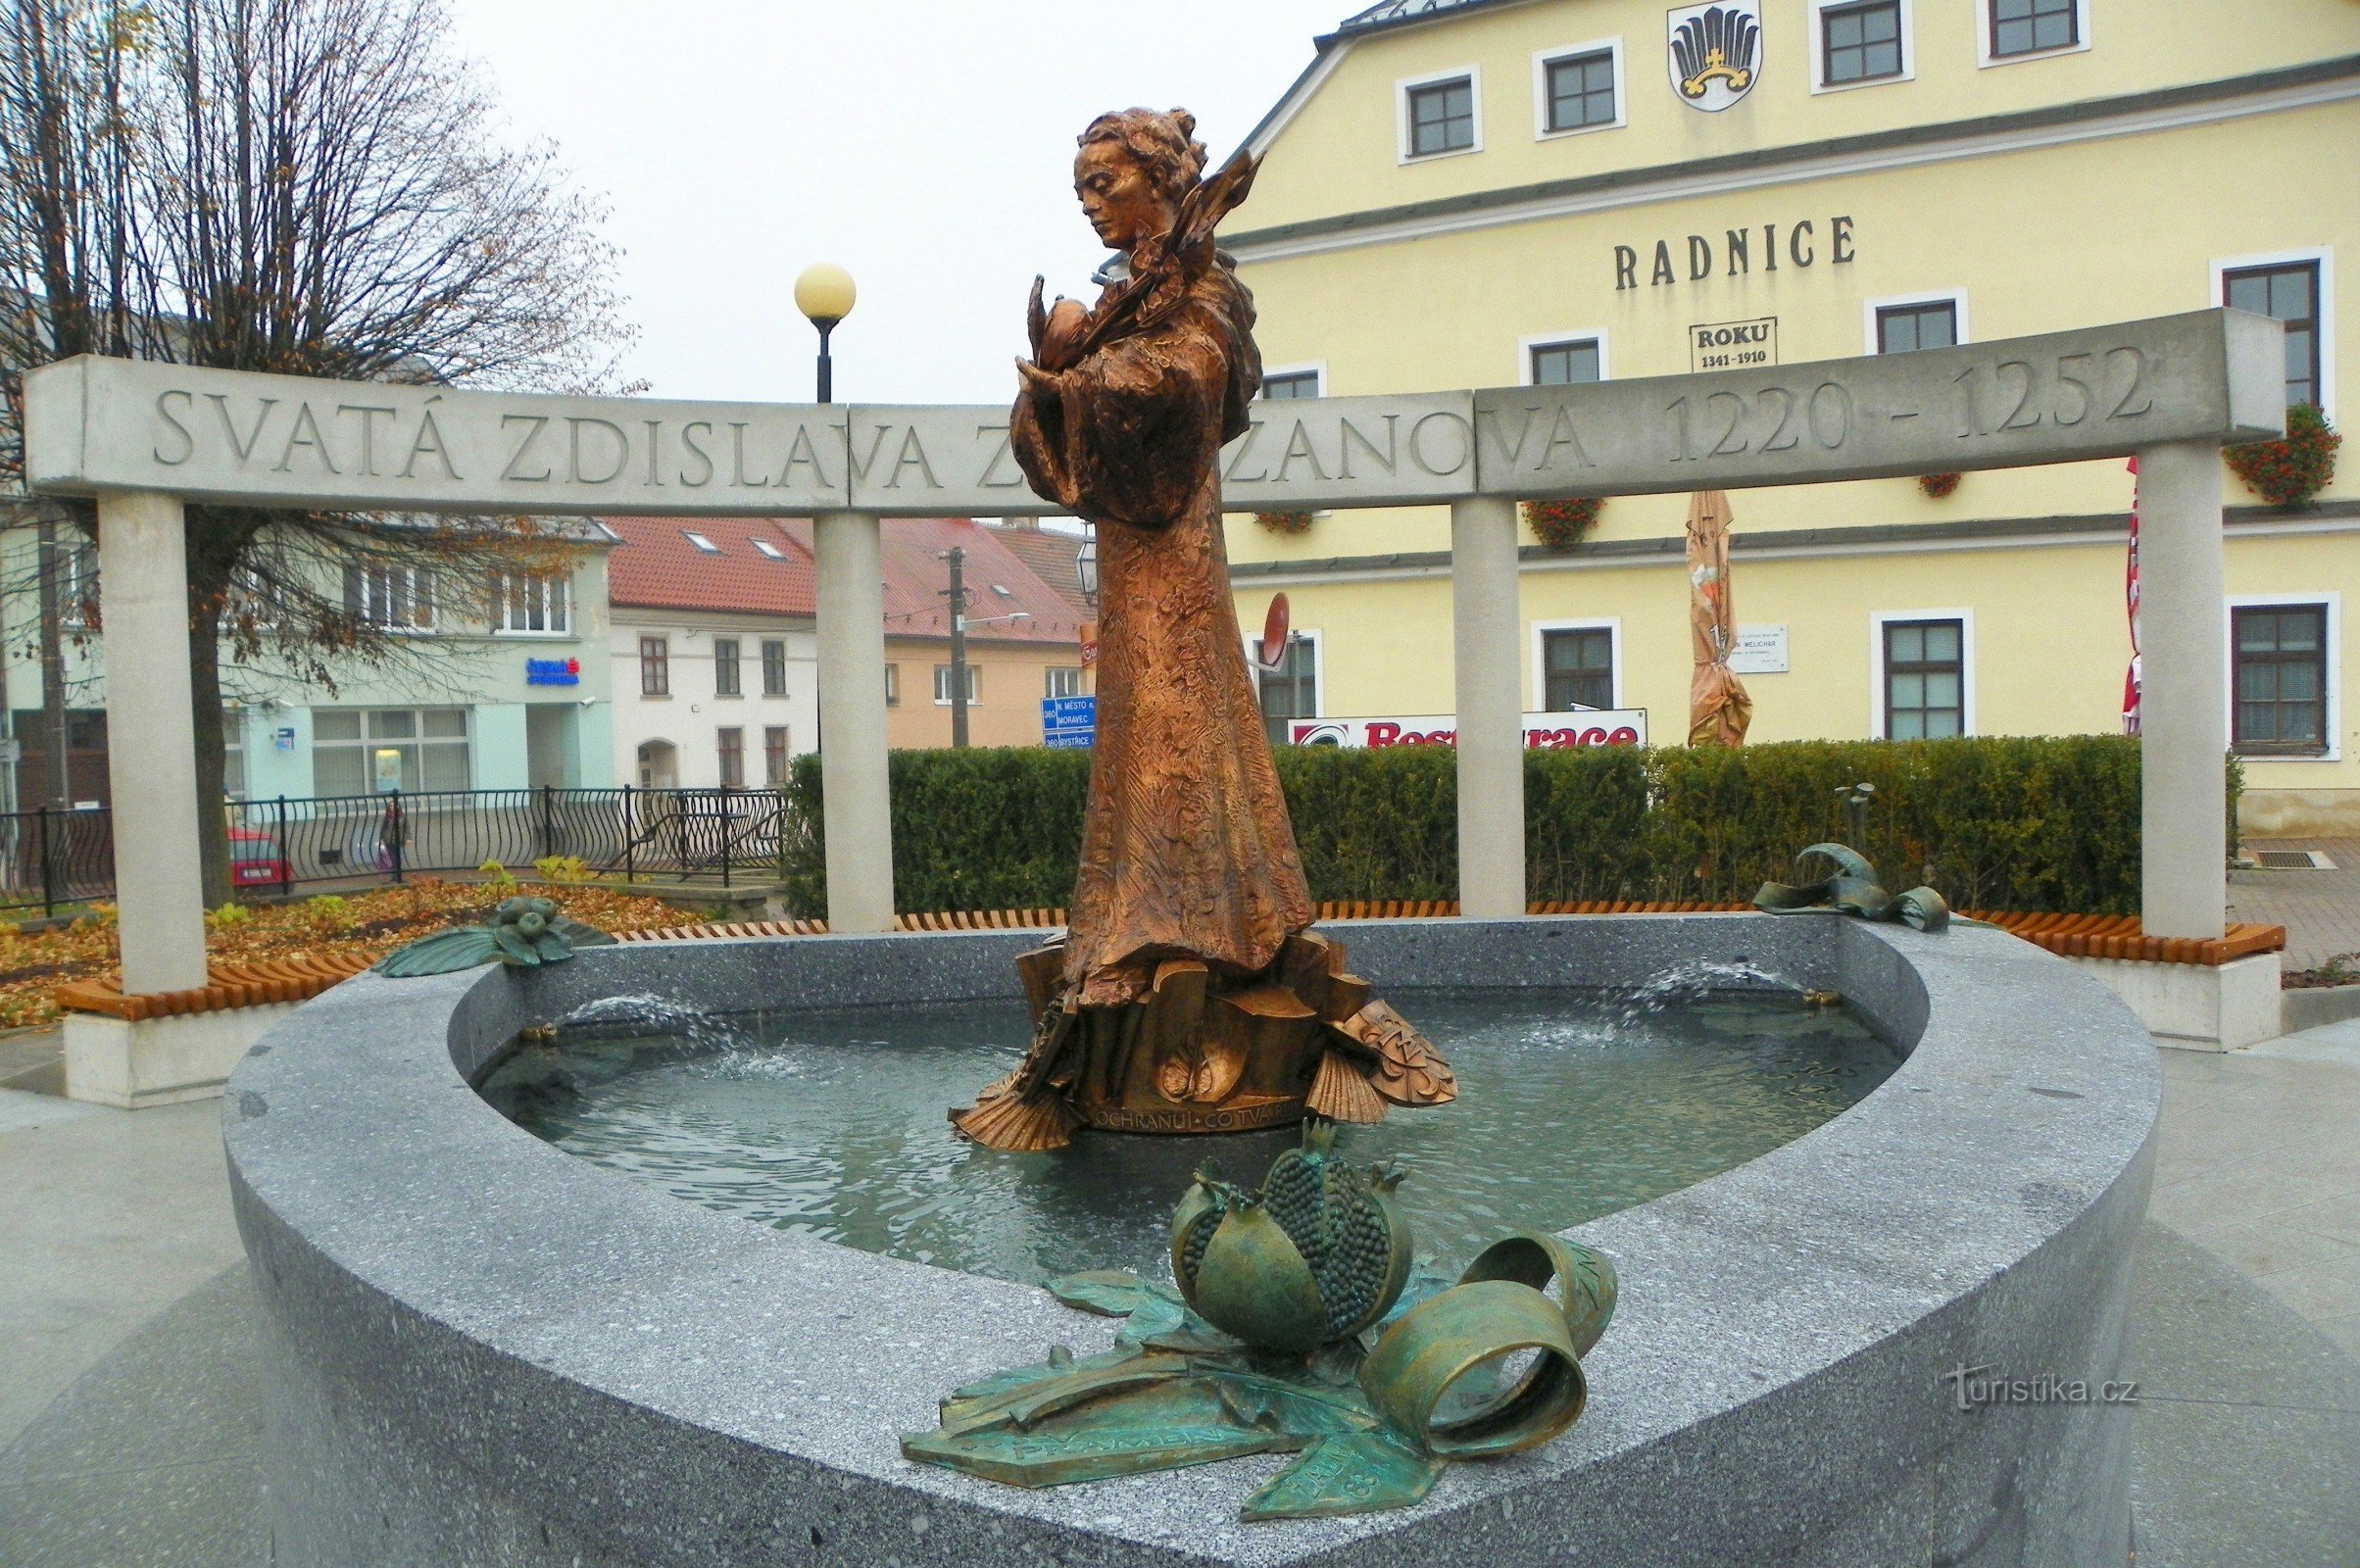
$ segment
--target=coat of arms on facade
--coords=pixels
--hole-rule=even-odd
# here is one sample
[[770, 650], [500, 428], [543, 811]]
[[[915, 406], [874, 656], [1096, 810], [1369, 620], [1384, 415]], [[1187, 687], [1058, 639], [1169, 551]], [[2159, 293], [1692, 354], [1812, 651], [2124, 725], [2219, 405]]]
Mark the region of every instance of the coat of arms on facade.
[[1759, 77], [1762, 54], [1761, 0], [1718, 0], [1712, 4], [1686, 6], [1670, 12], [1668, 19], [1668, 66], [1671, 82], [1682, 101], [1703, 112], [1721, 112], [1745, 98]]

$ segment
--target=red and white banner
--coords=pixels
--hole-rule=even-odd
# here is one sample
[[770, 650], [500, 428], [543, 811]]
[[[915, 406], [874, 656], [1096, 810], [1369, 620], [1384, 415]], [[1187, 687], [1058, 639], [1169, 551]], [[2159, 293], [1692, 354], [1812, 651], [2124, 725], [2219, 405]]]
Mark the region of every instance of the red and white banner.
[[[1398, 746], [1455, 746], [1457, 720], [1451, 714], [1401, 717], [1289, 718], [1286, 736], [1292, 744], [1358, 749]], [[1648, 713], [1644, 709], [1529, 713], [1523, 715], [1524, 745], [1530, 749], [1647, 745]]]
[[2126, 569], [2126, 603], [2132, 656], [2127, 669], [2123, 705], [2125, 734], [2136, 736], [2141, 734], [2141, 695], [2142, 679], [2140, 638], [2140, 530], [2138, 458], [2132, 457], [2128, 466], [2134, 481]]

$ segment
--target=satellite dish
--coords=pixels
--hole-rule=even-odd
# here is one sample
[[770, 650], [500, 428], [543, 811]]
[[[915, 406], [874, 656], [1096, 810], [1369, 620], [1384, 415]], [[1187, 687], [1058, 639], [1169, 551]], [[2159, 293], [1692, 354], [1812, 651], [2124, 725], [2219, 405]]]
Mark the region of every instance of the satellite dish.
[[1280, 592], [1274, 596], [1269, 606], [1258, 650], [1259, 662], [1266, 667], [1276, 669], [1283, 662], [1290, 638], [1291, 620], [1289, 602], [1286, 593]]

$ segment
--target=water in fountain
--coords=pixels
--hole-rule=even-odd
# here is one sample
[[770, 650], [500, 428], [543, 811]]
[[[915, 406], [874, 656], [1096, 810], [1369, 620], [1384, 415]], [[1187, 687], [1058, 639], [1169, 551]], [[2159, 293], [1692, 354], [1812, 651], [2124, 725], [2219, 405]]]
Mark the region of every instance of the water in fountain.
[[[734, 1046], [702, 1049], [681, 1036], [592, 1039], [516, 1054], [483, 1089], [517, 1123], [560, 1148], [722, 1212], [901, 1257], [1029, 1283], [1082, 1268], [1125, 1267], [1162, 1275], [1170, 1208], [1203, 1161], [1250, 1187], [1298, 1135], [1292, 1129], [1204, 1138], [1084, 1133], [1062, 1153], [996, 1153], [958, 1140], [944, 1112], [1017, 1061], [1030, 1025], [1019, 1003], [982, 1003], [767, 1016]], [[1353, 1161], [1391, 1159], [1410, 1168], [1401, 1194], [1422, 1251], [1452, 1267], [1508, 1229], [1558, 1229], [1675, 1190], [1788, 1143], [1855, 1102], [1894, 1070], [1898, 1058], [1863, 1025], [1840, 1009], [1812, 1008], [1794, 986], [1752, 965], [1685, 966], [1655, 978], [1637, 1009], [1621, 994], [1546, 990], [1415, 993], [1415, 1015], [1453, 1061], [1463, 1091], [1457, 1102], [1343, 1130], [1343, 1148]]]
[[680, 1041], [695, 1049], [727, 1049], [748, 1044], [750, 1039], [736, 1023], [708, 1009], [652, 994], [628, 993], [595, 1000], [574, 1008], [559, 1018], [554, 1026], [560, 1046], [593, 1040], [661, 1038]]
[[1675, 1004], [1692, 1004], [1721, 995], [1767, 992], [1801, 997], [1805, 989], [1788, 977], [1741, 957], [1733, 960], [1689, 959], [1667, 966], [1622, 997], [1624, 1022], [1633, 1024], [1647, 1014], [1658, 1013]]

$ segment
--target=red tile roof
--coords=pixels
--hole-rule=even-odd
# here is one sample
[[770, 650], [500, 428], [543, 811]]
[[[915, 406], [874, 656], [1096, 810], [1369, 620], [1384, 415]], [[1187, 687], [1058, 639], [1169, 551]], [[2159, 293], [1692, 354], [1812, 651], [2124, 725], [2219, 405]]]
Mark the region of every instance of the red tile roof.
[[[756, 518], [672, 518], [611, 516], [602, 519], [621, 542], [609, 558], [609, 599], [617, 606], [811, 616], [815, 607], [815, 574], [806, 536], [801, 542], [776, 520]], [[702, 551], [687, 537], [692, 533], [711, 541], [718, 553]], [[758, 539], [777, 549], [783, 559], [770, 558], [756, 547]]]
[[[886, 637], [949, 638], [948, 564], [939, 557], [954, 546], [964, 550], [963, 574], [969, 621], [992, 620], [969, 631], [970, 640], [1074, 644], [1084, 614], [1008, 548], [1006, 529], [980, 526], [968, 518], [888, 518], [881, 527]], [[811, 546], [810, 523], [791, 517], [778, 523], [808, 556]], [[1020, 612], [1030, 618], [1014, 621], [997, 619]]]
[[1021, 560], [1067, 604], [1072, 613], [1084, 619], [1094, 618], [1095, 612], [1081, 591], [1076, 558], [1084, 540], [1076, 534], [1034, 527], [1001, 525], [991, 528], [994, 537]]

